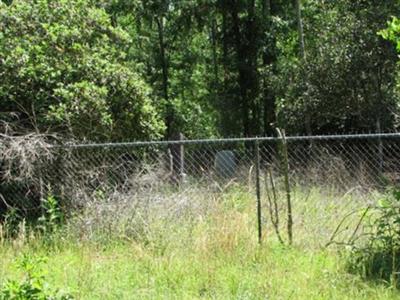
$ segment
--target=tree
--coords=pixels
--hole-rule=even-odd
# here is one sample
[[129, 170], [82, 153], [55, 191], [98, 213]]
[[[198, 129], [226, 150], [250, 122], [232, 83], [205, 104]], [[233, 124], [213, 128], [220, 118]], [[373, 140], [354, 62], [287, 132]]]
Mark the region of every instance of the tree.
[[[388, 27], [385, 29], [380, 31], [379, 34], [380, 35], [385, 39], [391, 42], [395, 45], [397, 53], [400, 53], [400, 20], [396, 17], [392, 17], [392, 21], [388, 22]], [[399, 95], [400, 91], [399, 86], [400, 88], [400, 72], [399, 63], [397, 63], [396, 74], [396, 84], [397, 82], [395, 89], [397, 95]], [[397, 113], [395, 117], [396, 117], [396, 121], [398, 122], [399, 113]], [[397, 101], [397, 108], [399, 107], [399, 103]], [[396, 124], [397, 126], [400, 124]]]
[[[394, 129], [394, 114], [396, 110], [396, 98], [393, 93], [394, 81], [393, 71], [396, 63], [396, 54], [392, 46], [376, 34], [380, 29], [384, 27], [387, 19], [392, 14], [398, 14], [399, 8], [397, 1], [374, 2], [359, 0], [318, 1], [310, 0], [305, 2], [303, 18], [308, 59], [304, 64], [299, 61], [294, 61], [289, 67], [286, 62], [291, 60], [293, 54], [289, 53], [284, 57], [280, 58], [281, 71], [282, 95], [279, 105], [279, 114], [281, 123], [286, 125], [290, 133], [304, 134], [308, 132], [303, 121], [309, 113], [311, 126], [314, 134], [360, 132], [374, 132], [380, 129], [386, 131]], [[290, 48], [290, 40], [285, 40], [285, 47]], [[307, 74], [305, 78], [303, 71]]]
[[261, 79], [258, 68], [259, 64], [260, 51], [263, 41], [262, 37], [264, 33], [262, 24], [264, 16], [256, 1], [250, 0], [249, 1], [239, 0], [231, 1], [221, 0], [216, 2], [216, 8], [218, 13], [221, 17], [222, 27], [221, 39], [222, 51], [222, 61], [224, 72], [220, 106], [224, 111], [225, 118], [222, 121], [222, 129], [225, 134], [231, 135], [236, 133], [245, 136], [253, 136], [261, 134], [261, 118], [260, 101], [259, 97]]
[[348, 0], [231, 0], [108, 0], [38, 1], [19, 0], [7, 8], [4, 4], [1, 9], [0, 57], [2, 65], [1, 74], [4, 79], [0, 86], [0, 98], [6, 111], [18, 113], [25, 127], [69, 132], [78, 137], [86, 138], [91, 130], [98, 139], [122, 139], [163, 137], [169, 139], [182, 132], [189, 138], [217, 136], [246, 136], [275, 135], [275, 127], [285, 128], [289, 134], [317, 134], [393, 130], [396, 125], [397, 101], [395, 73], [397, 56], [392, 45], [376, 34], [385, 24], [390, 15], [396, 15], [400, 12], [397, 0], [383, 1]]
[[211, 1], [186, 1], [162, 0], [142, 1], [116, 0], [109, 3], [107, 10], [114, 20], [129, 33], [134, 42], [127, 53], [129, 59], [139, 63], [141, 77], [153, 88], [152, 98], [157, 99], [157, 106], [161, 112], [166, 125], [165, 138], [173, 138], [178, 132], [182, 132], [185, 136], [194, 138], [215, 136], [217, 134], [216, 125], [217, 114], [213, 105], [216, 88], [213, 84], [215, 77], [215, 67], [212, 63], [213, 51], [211, 32], [212, 6]]
[[158, 138], [162, 134], [164, 126], [150, 97], [151, 91], [138, 74], [135, 63], [126, 59], [131, 40], [128, 34], [118, 26], [112, 26], [110, 17], [103, 8], [96, 7], [88, 0], [41, 0], [37, 1], [19, 0], [8, 6], [0, 3], [0, 61], [2, 66], [0, 70], [0, 100], [2, 104], [2, 110], [11, 113], [17, 113], [22, 126], [28, 130], [65, 132], [79, 139], [102, 140], [124, 140]]

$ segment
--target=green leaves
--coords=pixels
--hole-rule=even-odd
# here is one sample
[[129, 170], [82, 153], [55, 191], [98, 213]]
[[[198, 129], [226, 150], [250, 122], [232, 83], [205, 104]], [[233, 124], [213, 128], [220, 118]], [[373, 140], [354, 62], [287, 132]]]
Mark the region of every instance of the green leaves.
[[[37, 127], [43, 131], [56, 129], [79, 139], [105, 140], [124, 140], [157, 138], [162, 134], [164, 126], [149, 96], [149, 89], [131, 66], [131, 62], [127, 61], [125, 51], [129, 47], [131, 42], [128, 34], [120, 28], [112, 26], [110, 18], [104, 9], [96, 7], [88, 0], [62, 0], [50, 1], [44, 0], [33, 2], [26, 0], [14, 2], [11, 6], [0, 6], [0, 61], [2, 65], [0, 88], [0, 100], [7, 112], [18, 112], [27, 130]], [[123, 128], [118, 126], [123, 123]]]
[[[284, 95], [283, 100], [285, 107], [278, 109], [281, 121], [288, 130], [298, 133], [305, 133], [305, 128], [300, 127], [309, 113], [313, 133], [333, 133], [390, 131], [397, 125], [395, 116], [398, 112], [397, 101], [394, 88], [396, 79], [395, 75], [397, 56], [390, 44], [384, 41], [375, 33], [386, 24], [388, 16], [398, 14], [399, 10], [398, 2], [393, 0], [372, 3], [368, 1], [353, 0], [323, 1], [309, 0], [304, 5], [305, 41], [308, 58], [304, 65], [297, 62], [290, 64], [292, 54], [286, 50], [279, 61], [280, 70], [278, 86]], [[289, 40], [284, 38], [282, 46], [289, 45]]]
[[38, 227], [42, 232], [44, 234], [48, 236], [48, 237], [56, 231], [64, 220], [64, 215], [61, 209], [58, 201], [53, 194], [49, 194], [46, 198], [41, 200], [42, 202], [42, 208], [43, 212], [42, 216], [38, 220]]
[[355, 244], [350, 248], [351, 252], [349, 258], [348, 266], [350, 270], [371, 279], [375, 279], [384, 280], [388, 282], [391, 281], [394, 287], [398, 287], [399, 280], [397, 275], [400, 269], [400, 264], [399, 260], [400, 254], [400, 190], [393, 189], [388, 192], [384, 198], [379, 200], [374, 214], [369, 215], [367, 219], [369, 222], [366, 227], [365, 233], [361, 243], [357, 248]]
[[0, 300], [70, 300], [74, 299], [71, 295], [64, 293], [59, 290], [49, 288], [44, 271], [42, 270], [41, 265], [46, 259], [45, 257], [34, 258], [28, 255], [24, 255], [18, 259], [18, 268], [24, 272], [25, 276], [24, 280], [20, 282], [12, 280], [7, 281], [4, 286], [0, 290]]
[[388, 24], [388, 28], [380, 31], [377, 33], [380, 35], [385, 39], [390, 41], [396, 44], [396, 48], [399, 53], [400, 51], [400, 20], [396, 17], [392, 17], [392, 19]]
[[[283, 1], [262, 2], [242, 1], [207, 1], [81, 0], [42, 0], [38, 1], [18, 0], [9, 6], [0, 4], [0, 100], [4, 111], [18, 113], [25, 130], [57, 131], [80, 139], [101, 140], [123, 140], [160, 138], [165, 131], [165, 122], [170, 127], [168, 132], [182, 132], [188, 137], [207, 137], [219, 135], [246, 135], [273, 134], [273, 126], [285, 127], [291, 133], [305, 133], [308, 122], [314, 133], [329, 133], [375, 131], [379, 121], [381, 131], [395, 129], [398, 107], [395, 90], [397, 53], [375, 33], [385, 26], [389, 15], [398, 15], [399, 7], [396, 0], [371, 3], [360, 0], [319, 1], [309, 0], [303, 3], [302, 12], [304, 24], [306, 61], [298, 59], [298, 36], [295, 24], [296, 16], [292, 5]], [[396, 44], [400, 53], [400, 20], [393, 18], [388, 29], [381, 31], [380, 35]]]

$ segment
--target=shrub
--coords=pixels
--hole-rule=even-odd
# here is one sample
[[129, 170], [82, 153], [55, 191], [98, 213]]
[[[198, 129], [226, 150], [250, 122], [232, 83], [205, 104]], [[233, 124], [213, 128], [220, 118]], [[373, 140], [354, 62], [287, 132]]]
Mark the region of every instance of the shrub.
[[104, 9], [97, 7], [89, 0], [43, 0], [37, 1], [19, 0], [8, 6], [0, 1], [0, 60], [2, 66], [0, 72], [0, 97], [3, 111], [18, 113], [19, 124], [23, 124], [28, 130], [53, 131], [64, 132], [80, 139], [103, 140], [145, 139], [158, 138], [164, 128], [152, 101], [149, 97], [150, 89], [143, 81], [135, 70], [135, 66], [126, 59], [126, 54], [132, 42], [127, 32], [118, 27], [112, 26], [110, 18]]
[[397, 286], [398, 282], [397, 274], [400, 270], [400, 190], [393, 190], [384, 198], [379, 201], [374, 214], [371, 214], [368, 219], [366, 238], [361, 247], [352, 245], [351, 249], [350, 258], [348, 264], [349, 270], [354, 273], [358, 273], [368, 279], [383, 280]]

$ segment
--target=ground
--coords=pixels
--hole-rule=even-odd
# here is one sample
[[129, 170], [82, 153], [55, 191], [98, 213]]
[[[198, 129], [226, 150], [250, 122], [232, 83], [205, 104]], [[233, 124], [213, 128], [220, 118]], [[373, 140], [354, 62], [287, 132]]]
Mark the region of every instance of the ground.
[[[342, 196], [340, 205], [320, 191], [307, 192], [307, 203], [303, 191], [293, 191], [295, 220], [294, 246], [280, 245], [265, 215], [264, 236], [261, 246], [257, 240], [254, 196], [237, 192], [224, 194], [224, 199], [218, 199], [205, 214], [191, 214], [187, 212], [182, 216], [154, 221], [146, 234], [135, 238], [121, 234], [122, 230], [99, 231], [89, 235], [86, 229], [80, 232], [72, 225], [62, 225], [51, 237], [30, 233], [23, 229], [13, 240], [3, 238], [0, 243], [0, 286], [8, 279], [22, 280], [22, 273], [15, 264], [22, 255], [45, 258], [42, 267], [45, 272], [48, 285], [68, 291], [77, 299], [308, 299], [400, 299], [400, 293], [392, 289], [388, 283], [366, 281], [359, 276], [346, 272], [346, 250], [339, 247], [324, 247], [340, 220], [333, 215], [329, 222], [319, 222], [324, 215], [332, 215], [328, 208], [339, 212], [355, 201], [350, 194], [347, 202]], [[323, 209], [315, 204], [317, 200], [325, 205]], [[310, 216], [302, 221], [301, 215]]]

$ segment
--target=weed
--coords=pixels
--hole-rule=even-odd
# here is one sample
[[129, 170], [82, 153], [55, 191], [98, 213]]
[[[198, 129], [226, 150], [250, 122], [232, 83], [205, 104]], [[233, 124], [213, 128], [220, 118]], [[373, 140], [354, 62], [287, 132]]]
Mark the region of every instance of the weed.
[[18, 234], [19, 228], [19, 224], [21, 223], [22, 219], [19, 213], [17, 208], [11, 207], [7, 210], [7, 211], [5, 215], [3, 228], [5, 237], [8, 238], [13, 238]]
[[55, 231], [62, 222], [64, 218], [63, 214], [59, 206], [59, 204], [55, 196], [50, 193], [46, 198], [42, 200], [42, 204], [43, 212], [42, 216], [38, 220], [39, 224], [39, 228], [43, 233], [48, 234], [54, 233]]
[[371, 279], [383, 280], [391, 283], [394, 287], [398, 286], [399, 280], [398, 276], [400, 269], [400, 190], [392, 190], [386, 197], [378, 201], [375, 214], [370, 214], [368, 220], [368, 229], [366, 241], [360, 246], [352, 245], [348, 266], [350, 271], [359, 273], [365, 277]]
[[57, 290], [53, 290], [49, 289], [44, 273], [40, 265], [45, 262], [45, 258], [33, 258], [28, 255], [23, 255], [19, 261], [18, 266], [25, 274], [24, 279], [20, 282], [13, 280], [8, 280], [0, 290], [0, 300], [67, 300], [74, 298], [70, 295]]

